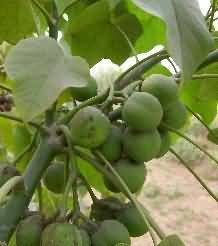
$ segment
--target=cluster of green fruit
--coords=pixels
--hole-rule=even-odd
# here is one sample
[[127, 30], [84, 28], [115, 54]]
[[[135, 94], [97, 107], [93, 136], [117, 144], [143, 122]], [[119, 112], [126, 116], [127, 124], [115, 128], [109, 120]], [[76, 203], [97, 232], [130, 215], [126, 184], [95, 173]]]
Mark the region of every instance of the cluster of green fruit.
[[[86, 107], [77, 112], [72, 119], [70, 124], [73, 142], [76, 145], [93, 150], [98, 149], [113, 166], [129, 188], [132, 194], [140, 190], [145, 180], [146, 172], [144, 162], [148, 162], [154, 158], [159, 158], [168, 152], [171, 142], [169, 132], [165, 129], [164, 124], [172, 128], [178, 129], [184, 126], [187, 118], [187, 112], [185, 106], [179, 101], [178, 94], [178, 87], [173, 78], [162, 75], [152, 75], [145, 80], [142, 84], [139, 91], [134, 91], [123, 104], [120, 118], [116, 121], [111, 123], [106, 115], [98, 107]], [[105, 177], [105, 184], [107, 188], [113, 192], [119, 192], [119, 189]]]

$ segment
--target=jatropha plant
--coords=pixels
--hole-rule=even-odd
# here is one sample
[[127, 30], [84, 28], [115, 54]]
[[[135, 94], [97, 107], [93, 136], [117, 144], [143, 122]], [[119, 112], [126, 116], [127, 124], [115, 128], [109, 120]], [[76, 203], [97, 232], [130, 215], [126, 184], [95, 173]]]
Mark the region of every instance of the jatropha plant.
[[[2, 0], [0, 4], [0, 168], [0, 245], [35, 246], [131, 246], [131, 238], [149, 233], [154, 246], [181, 246], [186, 245], [178, 235], [166, 235], [144, 205], [137, 201], [137, 194], [146, 186], [147, 166], [151, 160], [161, 158], [168, 152], [173, 153], [194, 176], [217, 203], [216, 196], [173, 148], [175, 136], [184, 138], [218, 164], [217, 158], [195, 142], [184, 133], [192, 114], [208, 129], [208, 139], [216, 144], [218, 143], [217, 129], [211, 129], [209, 125], [217, 115], [217, 69], [218, 53], [215, 42], [216, 34], [213, 24], [218, 4], [213, 0], [207, 14], [203, 16], [196, 1], [182, 0], [154, 1], [128, 0], [23, 0], [18, 1]], [[92, 205], [88, 211], [83, 208], [80, 197], [87, 191], [92, 199]], [[147, 52], [158, 44], [162, 44], [164, 48], [142, 58], [137, 54]], [[104, 58], [111, 59], [111, 67], [94, 65]], [[134, 64], [125, 69], [121, 65], [131, 55]], [[172, 73], [162, 65], [161, 61], [168, 61]], [[96, 189], [101, 196], [96, 196]]]

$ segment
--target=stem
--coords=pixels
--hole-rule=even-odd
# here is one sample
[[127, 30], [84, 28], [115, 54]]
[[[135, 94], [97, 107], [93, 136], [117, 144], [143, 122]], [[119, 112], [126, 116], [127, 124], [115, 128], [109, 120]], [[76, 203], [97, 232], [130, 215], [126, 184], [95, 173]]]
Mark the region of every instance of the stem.
[[217, 79], [218, 78], [218, 74], [200, 74], [198, 75], [194, 75], [193, 74], [192, 79]]
[[198, 181], [202, 186], [216, 202], [218, 202], [218, 198], [213, 192], [195, 172], [195, 171], [191, 169], [187, 162], [176, 152], [171, 148], [170, 147], [170, 152], [176, 156], [177, 158], [186, 168]]
[[[10, 114], [0, 112], [0, 118], [4, 118], [9, 120], [14, 121], [25, 124], [23, 120], [21, 118], [14, 116]], [[47, 129], [40, 125], [34, 122], [28, 122], [29, 125], [47, 134]]]
[[30, 151], [31, 151], [35, 143], [38, 133], [39, 132], [36, 132], [33, 137], [30, 144], [26, 146], [24, 150], [20, 153], [18, 155], [14, 160], [12, 164], [13, 164], [15, 167], [17, 163]]
[[54, 147], [50, 142], [50, 138], [43, 139], [38, 147], [23, 176], [26, 189], [25, 191], [14, 193], [4, 208], [0, 208], [0, 241], [4, 242], [8, 242], [12, 234], [28, 206], [34, 192], [39, 182], [44, 171], [47, 167], [55, 154]]
[[13, 90], [4, 84], [0, 83], [0, 89], [2, 89], [9, 92], [13, 92], [11, 91]]
[[200, 120], [198, 121], [202, 123], [202, 124], [208, 131], [209, 132], [213, 135], [214, 135], [213, 131], [212, 130], [201, 118], [198, 114], [193, 111], [192, 110], [190, 107], [186, 106], [187, 110], [198, 120]]
[[60, 119], [60, 123], [65, 124], [69, 123], [69, 122], [78, 111], [85, 107], [98, 104], [102, 102], [107, 98], [108, 94], [108, 90], [103, 93], [89, 99], [81, 103], [76, 107], [67, 115], [64, 118]]
[[0, 189], [0, 204], [1, 204], [9, 192], [20, 183], [23, 181], [23, 177], [21, 176], [16, 176], [14, 177], [13, 177], [6, 182]]
[[213, 26], [214, 16], [216, 8], [216, 1], [218, 0], [213, 0], [211, 13], [209, 25], [209, 30], [211, 33]]
[[161, 125], [168, 130], [172, 132], [173, 132], [179, 136], [183, 138], [187, 141], [189, 142], [197, 148], [203, 153], [207, 156], [217, 164], [218, 164], [218, 160], [211, 154], [206, 150], [200, 146], [187, 136], [182, 133], [179, 131], [169, 126], [164, 123], [161, 124]]
[[118, 77], [115, 82], [115, 88], [116, 90], [120, 90], [127, 86], [131, 83], [139, 79], [141, 79], [141, 75], [158, 63], [163, 60], [169, 57], [169, 56], [166, 51], [167, 50], [162, 50], [158, 52], [149, 56], [146, 58], [135, 64]]
[[103, 156], [101, 152], [97, 151], [95, 151], [95, 153], [99, 158], [100, 160], [104, 162], [106, 166], [107, 166], [114, 176], [119, 182], [119, 183], [123, 190], [126, 195], [129, 199], [134, 205], [143, 219], [148, 228], [150, 236], [151, 236], [153, 243], [154, 246], [157, 246], [157, 244], [155, 236], [153, 233], [150, 223], [147, 218], [147, 217], [143, 211], [139, 203], [135, 197], [131, 192], [126, 184], [120, 176], [107, 159]]
[[[88, 154], [84, 152], [77, 148], [74, 148], [74, 152], [82, 159], [90, 163], [100, 172], [104, 175], [116, 186], [117, 186], [117, 183], [115, 179], [114, 181], [114, 175], [113, 175], [105, 168], [104, 167], [99, 161], [95, 159]], [[144, 207], [145, 210], [147, 214], [146, 215], [149, 222], [157, 234], [161, 239], [163, 239], [165, 238], [165, 234], [158, 225], [155, 221], [151, 216], [149, 213], [149, 211]]]
[[80, 173], [80, 178], [87, 189], [91, 198], [94, 204], [95, 203], [99, 200], [98, 199], [94, 193], [91, 187], [84, 176], [81, 174]]
[[42, 212], [43, 210], [43, 202], [42, 191], [42, 187], [41, 182], [40, 182], [37, 188], [38, 200], [39, 207], [39, 211]]
[[43, 6], [36, 0], [32, 0], [33, 4], [38, 7], [38, 8], [42, 13], [45, 17], [47, 21], [48, 24], [53, 23], [54, 23], [54, 20]]

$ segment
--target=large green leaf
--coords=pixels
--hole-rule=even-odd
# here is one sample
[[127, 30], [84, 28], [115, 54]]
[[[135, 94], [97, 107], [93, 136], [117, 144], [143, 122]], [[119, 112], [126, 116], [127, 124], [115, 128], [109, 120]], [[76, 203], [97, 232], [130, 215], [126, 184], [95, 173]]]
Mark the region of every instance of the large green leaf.
[[178, 0], [133, 0], [137, 5], [143, 9], [159, 17], [165, 21], [167, 26], [167, 30], [168, 48], [170, 54], [183, 72], [184, 79], [190, 78], [192, 74], [196, 69], [200, 63], [204, 60], [209, 51], [211, 50], [213, 42], [206, 25], [198, 4], [196, 0], [182, 0], [184, 1]]
[[6, 71], [11, 79], [15, 80], [14, 87], [15, 101], [18, 111], [24, 120], [28, 121], [48, 109], [55, 101], [62, 91], [69, 87], [81, 87], [87, 84], [90, 79], [89, 66], [82, 58], [76, 57], [66, 56], [61, 48], [55, 40], [44, 37], [32, 38], [21, 41], [10, 52], [6, 60]]
[[135, 42], [142, 31], [141, 25], [135, 16], [130, 13], [127, 9], [122, 8], [116, 12], [107, 1], [102, 0], [90, 5], [84, 9], [84, 6], [79, 6], [78, 9], [77, 14], [74, 13], [74, 18], [70, 18], [65, 33], [65, 40], [70, 44], [73, 55], [79, 55], [87, 59], [88, 63], [92, 65], [96, 63], [103, 58], [110, 58], [115, 63], [122, 63], [128, 56], [132, 52], [127, 41], [124, 36], [117, 27], [121, 28], [133, 43]]
[[201, 89], [201, 83], [197, 80], [191, 80], [184, 84], [181, 90], [181, 98], [184, 103], [188, 106], [195, 112], [201, 115], [205, 122], [209, 123], [213, 121], [217, 114], [217, 101], [209, 98], [208, 99], [200, 97]]
[[167, 237], [158, 244], [158, 246], [185, 246], [185, 245], [177, 235], [171, 235]]
[[0, 8], [0, 43], [3, 41], [7, 41], [10, 43], [15, 43], [21, 39], [33, 33], [36, 29], [33, 16], [32, 11], [31, 5], [29, 0], [21, 0], [17, 1], [13, 0], [1, 0], [0, 3], [1, 7]]

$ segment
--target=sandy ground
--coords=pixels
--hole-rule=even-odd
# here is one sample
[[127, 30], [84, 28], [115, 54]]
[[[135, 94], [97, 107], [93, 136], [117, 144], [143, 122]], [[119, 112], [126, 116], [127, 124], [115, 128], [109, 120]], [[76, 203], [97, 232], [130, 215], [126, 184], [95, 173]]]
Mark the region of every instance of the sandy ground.
[[[176, 233], [183, 239], [187, 246], [218, 246], [218, 204], [207, 193], [186, 169], [175, 160], [170, 159], [153, 161], [149, 164], [147, 181], [143, 190], [140, 195], [139, 199], [150, 211], [155, 219], [164, 231], [168, 234]], [[214, 167], [203, 159], [198, 161], [192, 162], [192, 166], [196, 172], [200, 175], [213, 191], [218, 195], [218, 167]], [[144, 237], [133, 239], [132, 246], [151, 246], [153, 245], [148, 235]]]

